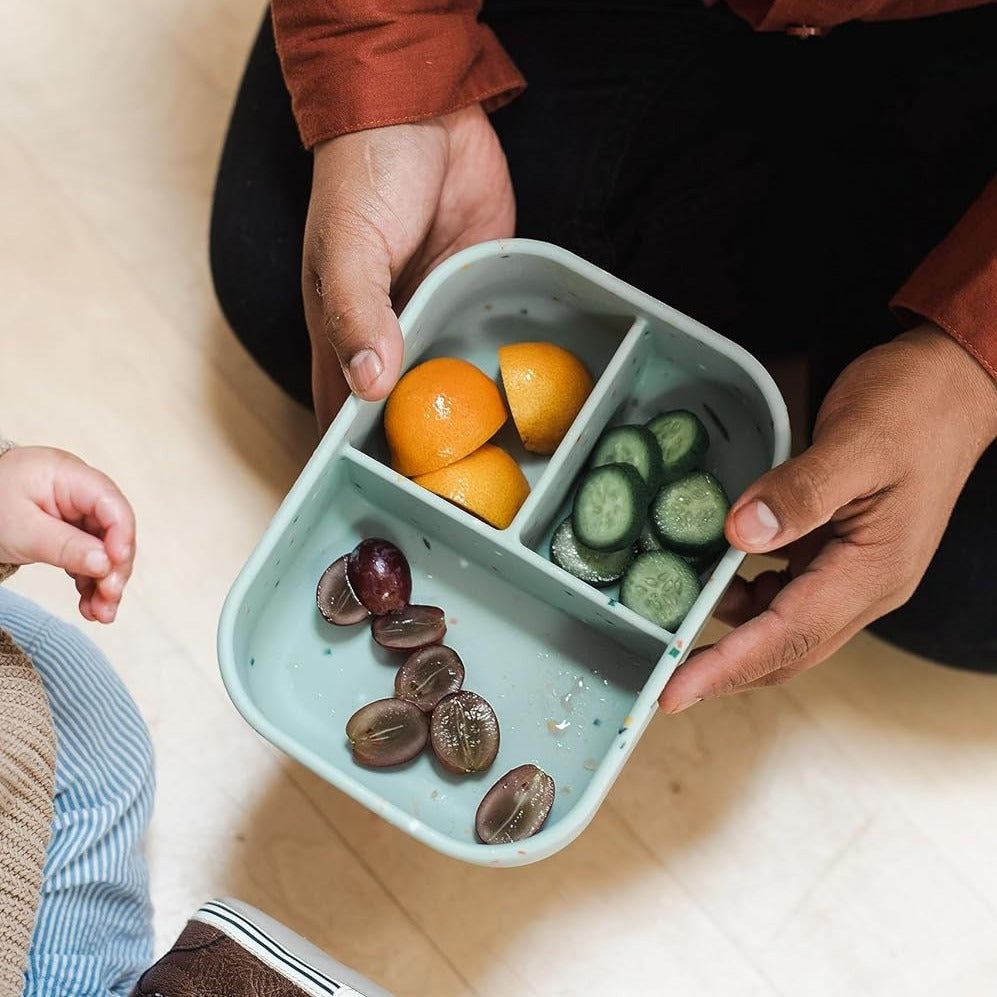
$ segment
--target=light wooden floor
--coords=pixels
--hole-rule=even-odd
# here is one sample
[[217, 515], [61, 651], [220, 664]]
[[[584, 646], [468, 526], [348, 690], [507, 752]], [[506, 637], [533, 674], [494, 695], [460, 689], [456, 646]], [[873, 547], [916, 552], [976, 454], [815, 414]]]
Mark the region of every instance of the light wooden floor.
[[[702, 705], [676, 718], [657, 717], [592, 826], [566, 851], [538, 865], [498, 873], [444, 859], [385, 824], [262, 741], [239, 717], [221, 686], [213, 647], [218, 613], [229, 585], [315, 443], [312, 419], [282, 398], [231, 339], [213, 301], [205, 256], [209, 197], [227, 114], [261, 9], [242, 0], [3, 0], [0, 40], [0, 335], [3, 345], [0, 426], [13, 439], [65, 446], [112, 474], [131, 497], [139, 518], [140, 560], [117, 623], [107, 630], [81, 623], [117, 664], [151, 726], [158, 755], [158, 801], [149, 843], [159, 951], [173, 939], [191, 910], [212, 895], [235, 895], [259, 906], [403, 997], [611, 994], [712, 995], [980, 995], [997, 993], [997, 680], [943, 670], [861, 636], [828, 663], [784, 688]], [[21, 571], [12, 584], [72, 620], [75, 593], [62, 575], [37, 566]]]

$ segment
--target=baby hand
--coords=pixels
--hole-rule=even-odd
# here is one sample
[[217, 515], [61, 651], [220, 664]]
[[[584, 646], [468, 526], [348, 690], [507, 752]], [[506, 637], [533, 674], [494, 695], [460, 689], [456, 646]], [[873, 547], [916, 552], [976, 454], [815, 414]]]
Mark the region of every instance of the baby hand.
[[62, 568], [74, 579], [80, 596], [79, 611], [86, 620], [108, 623], [114, 620], [124, 587], [131, 574], [135, 550], [135, 519], [130, 505], [110, 478], [67, 452], [47, 447], [16, 447], [0, 457], [0, 563], [16, 564], [45, 563]]

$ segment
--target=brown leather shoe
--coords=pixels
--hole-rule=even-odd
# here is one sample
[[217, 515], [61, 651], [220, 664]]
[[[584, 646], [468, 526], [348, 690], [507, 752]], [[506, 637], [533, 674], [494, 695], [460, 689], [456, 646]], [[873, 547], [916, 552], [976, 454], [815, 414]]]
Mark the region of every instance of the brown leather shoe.
[[242, 901], [228, 899], [208, 901], [191, 918], [171, 950], [141, 976], [130, 997], [393, 997], [387, 991], [341, 964], [276, 921]]

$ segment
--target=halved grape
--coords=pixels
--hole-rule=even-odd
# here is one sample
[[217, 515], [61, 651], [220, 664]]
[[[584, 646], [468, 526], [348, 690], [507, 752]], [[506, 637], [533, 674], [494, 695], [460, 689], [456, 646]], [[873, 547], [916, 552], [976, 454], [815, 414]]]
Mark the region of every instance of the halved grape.
[[465, 670], [459, 655], [449, 647], [437, 644], [424, 647], [408, 657], [395, 676], [395, 695], [408, 700], [424, 711], [432, 711], [443, 698], [457, 692], [463, 683]]
[[355, 712], [346, 725], [346, 734], [350, 741], [354, 760], [361, 764], [373, 767], [385, 767], [401, 764], [415, 757], [425, 747], [428, 738], [429, 726], [427, 715], [407, 699], [390, 698], [375, 701], [364, 706]]
[[316, 597], [318, 607], [324, 618], [331, 623], [339, 626], [355, 624], [369, 617], [371, 613], [357, 598], [349, 582], [347, 575], [347, 556], [343, 555], [329, 565], [318, 582]]
[[462, 774], [483, 771], [491, 765], [498, 753], [500, 738], [498, 720], [490, 704], [478, 694], [465, 690], [442, 699], [432, 711], [430, 726], [430, 743], [437, 758], [446, 769], [456, 774]]
[[408, 604], [411, 593], [411, 575], [409, 565], [403, 553], [392, 542], [379, 538], [370, 538], [362, 541], [349, 553], [347, 563], [347, 573], [350, 584], [361, 603], [374, 615], [382, 615], [402, 608]]
[[438, 644], [446, 634], [446, 624], [443, 609], [434, 606], [411, 604], [400, 609], [373, 619], [371, 627], [372, 636], [378, 644], [392, 650], [412, 650], [429, 645]]
[[531, 836], [541, 829], [549, 816], [555, 797], [555, 783], [551, 776], [533, 764], [524, 764], [506, 773], [486, 793], [477, 810], [475, 824], [477, 836], [485, 844], [501, 844], [515, 842]]

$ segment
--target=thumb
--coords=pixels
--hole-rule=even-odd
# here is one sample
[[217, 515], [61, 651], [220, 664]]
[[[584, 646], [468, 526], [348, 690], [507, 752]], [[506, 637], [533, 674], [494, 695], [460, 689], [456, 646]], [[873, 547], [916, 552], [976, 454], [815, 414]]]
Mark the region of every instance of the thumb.
[[25, 545], [25, 552], [32, 562], [44, 563], [63, 569], [71, 575], [102, 578], [108, 574], [112, 567], [102, 541], [96, 537], [67, 523], [49, 516], [39, 511], [25, 527], [24, 534], [28, 541]]
[[315, 352], [328, 351], [334, 354], [351, 390], [362, 398], [373, 401], [383, 398], [395, 384], [401, 367], [403, 349], [400, 327], [391, 306], [391, 259], [384, 238], [366, 219], [354, 217], [349, 220], [332, 216], [323, 228], [322, 244], [303, 267], [303, 291], [307, 324]]
[[783, 547], [827, 523], [837, 511], [859, 497], [873, 493], [881, 487], [882, 461], [878, 467], [859, 457], [852, 442], [843, 433], [814, 444], [807, 450], [770, 471], [751, 485], [732, 506], [726, 521], [726, 535], [732, 546], [750, 553], [763, 553]]

